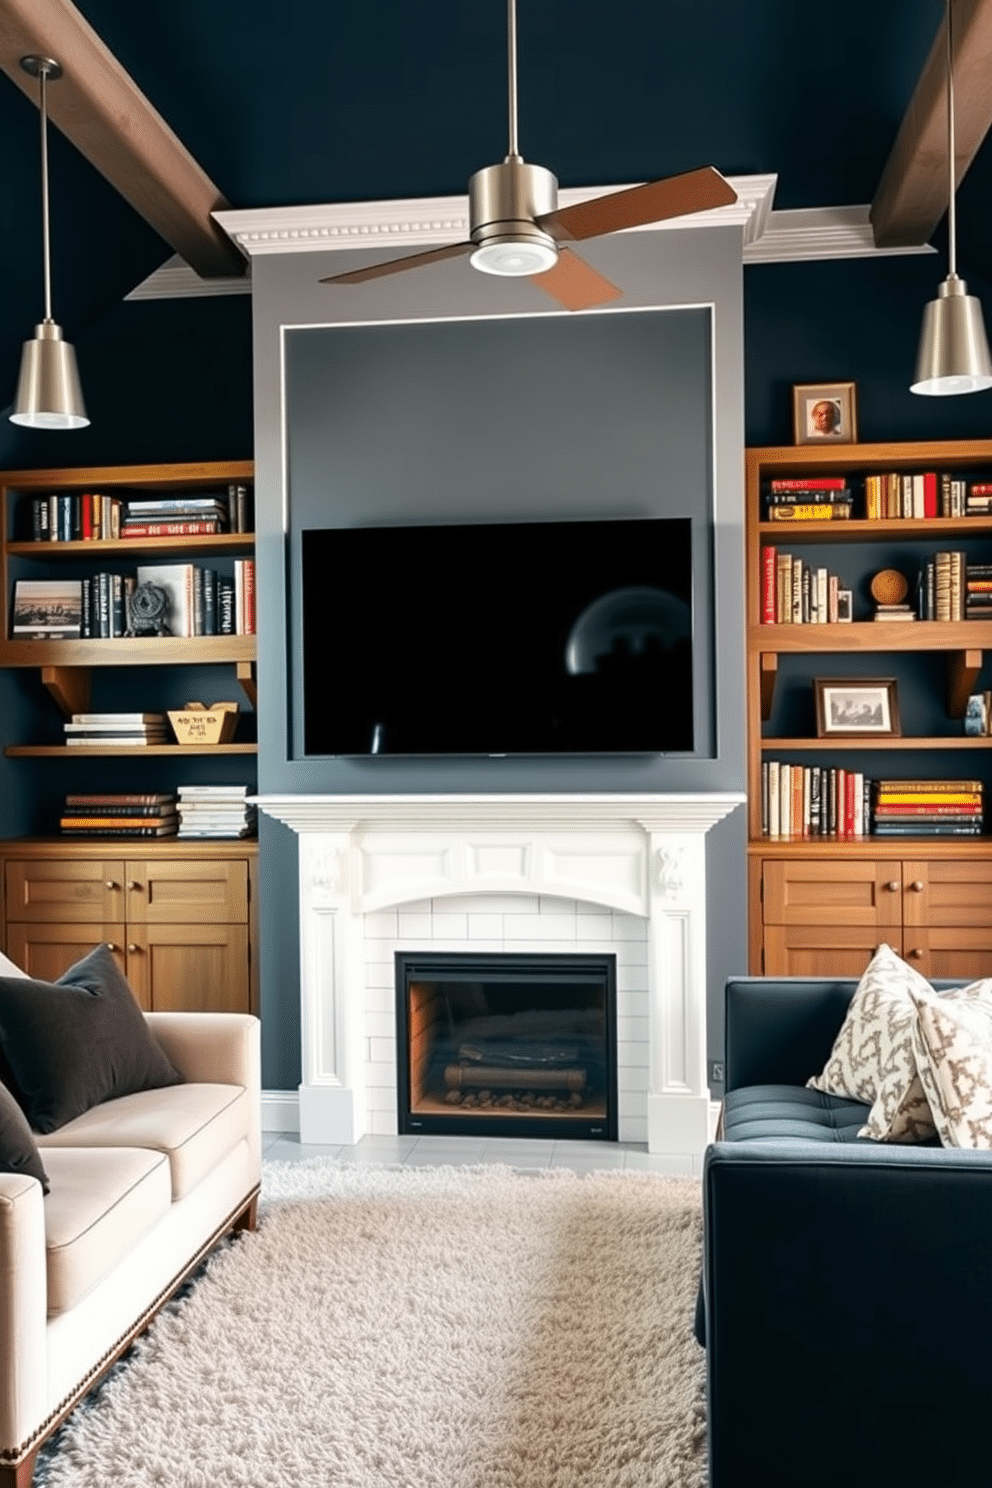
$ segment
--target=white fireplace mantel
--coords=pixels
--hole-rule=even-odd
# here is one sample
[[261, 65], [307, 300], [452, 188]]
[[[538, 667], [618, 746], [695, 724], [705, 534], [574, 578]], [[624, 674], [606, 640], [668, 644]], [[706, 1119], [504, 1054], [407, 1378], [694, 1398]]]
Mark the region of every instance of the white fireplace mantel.
[[642, 917], [648, 926], [648, 1144], [650, 1152], [701, 1154], [709, 1137], [709, 1097], [706, 1078], [705, 833], [745, 801], [737, 792], [653, 794], [259, 795], [258, 809], [294, 830], [299, 840], [303, 1074], [300, 1090], [300, 1131], [303, 1142], [355, 1143], [369, 1128], [363, 1084], [363, 919], [391, 907], [451, 895], [551, 895]]

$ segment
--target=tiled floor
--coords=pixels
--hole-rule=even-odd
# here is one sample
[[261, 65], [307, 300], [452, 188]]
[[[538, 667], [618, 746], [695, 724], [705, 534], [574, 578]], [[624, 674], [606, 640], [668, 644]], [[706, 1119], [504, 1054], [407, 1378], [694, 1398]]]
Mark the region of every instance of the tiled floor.
[[297, 1161], [324, 1154], [344, 1163], [366, 1162], [418, 1166], [501, 1164], [523, 1169], [565, 1167], [577, 1172], [622, 1168], [691, 1177], [694, 1168], [691, 1157], [681, 1154], [648, 1154], [645, 1144], [443, 1136], [366, 1136], [353, 1146], [304, 1145], [296, 1133], [264, 1132], [263, 1137], [263, 1157], [270, 1160]]

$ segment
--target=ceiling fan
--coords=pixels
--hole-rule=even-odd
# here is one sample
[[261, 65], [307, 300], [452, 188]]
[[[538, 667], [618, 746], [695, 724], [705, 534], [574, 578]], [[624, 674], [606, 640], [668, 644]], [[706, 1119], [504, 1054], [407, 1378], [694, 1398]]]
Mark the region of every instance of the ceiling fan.
[[469, 253], [472, 267], [495, 276], [529, 277], [567, 310], [583, 310], [619, 297], [623, 292], [567, 247], [567, 243], [733, 204], [738, 199], [734, 190], [715, 168], [705, 167], [559, 209], [557, 203], [558, 182], [551, 171], [524, 161], [517, 148], [516, 0], [507, 0], [508, 84], [509, 141], [506, 159], [477, 171], [469, 181], [469, 239], [322, 279], [320, 283], [355, 284]]

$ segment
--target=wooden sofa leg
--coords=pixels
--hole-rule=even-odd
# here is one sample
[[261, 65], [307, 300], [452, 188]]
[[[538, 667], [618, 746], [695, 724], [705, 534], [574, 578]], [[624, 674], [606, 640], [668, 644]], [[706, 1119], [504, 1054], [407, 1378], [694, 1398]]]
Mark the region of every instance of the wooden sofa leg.
[[38, 1448], [31, 1452], [16, 1465], [0, 1464], [0, 1488], [31, 1488], [33, 1474]]
[[[232, 1233], [257, 1230], [258, 1204], [258, 1197], [256, 1193], [250, 1201], [233, 1222]], [[5, 1488], [1, 1480], [0, 1488]]]

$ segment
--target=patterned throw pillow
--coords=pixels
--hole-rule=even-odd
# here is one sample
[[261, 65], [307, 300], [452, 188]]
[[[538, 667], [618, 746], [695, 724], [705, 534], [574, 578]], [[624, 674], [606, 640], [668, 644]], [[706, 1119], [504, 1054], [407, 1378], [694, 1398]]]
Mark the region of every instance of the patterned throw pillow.
[[872, 1104], [867, 1122], [859, 1134], [882, 1141], [915, 1143], [933, 1137], [936, 1128], [917, 1071], [912, 1038], [917, 1013], [910, 991], [933, 995], [931, 985], [887, 944], [881, 944], [873, 956], [860, 981], [822, 1073], [807, 1080], [808, 1087]]
[[992, 978], [945, 996], [911, 992], [917, 1015], [913, 1036], [916, 1063], [943, 1147], [992, 1148]]

